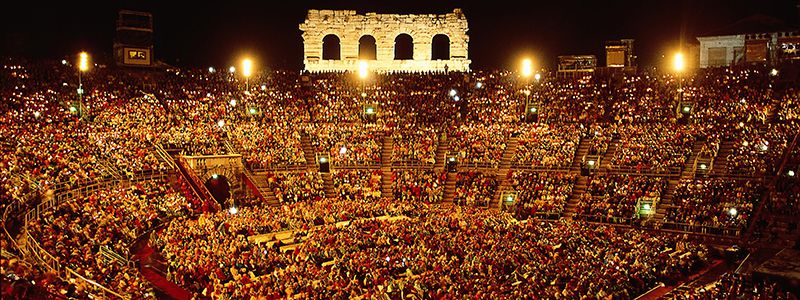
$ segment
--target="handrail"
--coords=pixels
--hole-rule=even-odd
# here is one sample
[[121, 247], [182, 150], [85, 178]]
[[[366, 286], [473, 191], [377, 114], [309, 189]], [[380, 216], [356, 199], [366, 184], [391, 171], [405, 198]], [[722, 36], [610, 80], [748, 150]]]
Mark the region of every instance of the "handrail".
[[[97, 293], [103, 298], [108, 298], [108, 296], [112, 296], [122, 299], [131, 299], [107, 288], [95, 281], [84, 277], [71, 268], [61, 265], [58, 259], [41, 247], [39, 243], [31, 234], [28, 230], [30, 221], [38, 219], [41, 212], [54, 208], [62, 202], [84, 194], [105, 188], [130, 185], [130, 181], [123, 179], [111, 179], [97, 182], [67, 190], [62, 190], [55, 194], [52, 199], [43, 199], [43, 201], [31, 209], [24, 213], [24, 230], [25, 242], [22, 249], [10, 235], [4, 227], [4, 229], [15, 247], [23, 253], [27, 253], [27, 258], [32, 258], [41, 265], [51, 270], [54, 270], [61, 279], [67, 281], [72, 276], [76, 277], [80, 280], [88, 284], [93, 292]], [[146, 174], [142, 173], [143, 176], [135, 179], [135, 181], [140, 181], [158, 178], [162, 178], [171, 173]], [[15, 205], [11, 205], [6, 208], [3, 217], [4, 225], [8, 214]], [[20, 206], [23, 204], [15, 204]]]

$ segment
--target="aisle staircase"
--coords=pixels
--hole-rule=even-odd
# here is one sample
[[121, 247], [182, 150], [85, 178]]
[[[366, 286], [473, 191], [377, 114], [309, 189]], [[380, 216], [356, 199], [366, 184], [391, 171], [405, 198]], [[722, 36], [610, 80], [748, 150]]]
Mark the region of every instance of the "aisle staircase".
[[252, 180], [257, 189], [262, 195], [268, 205], [275, 206], [280, 206], [280, 201], [269, 187], [267, 181], [267, 177], [266, 173], [254, 173], [249, 175], [250, 179]]
[[448, 172], [446, 175], [446, 180], [444, 189], [443, 193], [443, 197], [442, 204], [453, 203], [455, 190], [456, 188], [456, 183], [457, 173]]
[[619, 146], [620, 148], [620, 141], [619, 137], [614, 137], [611, 142], [610, 142], [606, 152], [605, 153], [602, 158], [599, 166], [597, 167], [604, 169], [610, 166], [612, 156], [613, 158]]
[[695, 172], [695, 167], [694, 165], [697, 158], [702, 150], [703, 146], [705, 142], [699, 140], [694, 143], [693, 147], [692, 152], [685, 162], [680, 177], [681, 179], [685, 179], [694, 178]]
[[579, 197], [586, 192], [587, 187], [589, 182], [589, 176], [578, 176], [577, 180], [573, 187], [572, 193], [567, 199], [566, 207], [565, 207], [563, 216], [571, 218], [575, 216]]
[[659, 203], [656, 208], [656, 212], [653, 216], [653, 220], [660, 222], [664, 222], [664, 220], [667, 210], [676, 206], [674, 202], [674, 195], [680, 179], [669, 179], [668, 184], [665, 191], [662, 195]]
[[382, 182], [381, 187], [381, 196], [385, 198], [394, 199], [394, 196], [392, 186], [392, 170], [389, 168], [381, 168], [382, 172], [382, 176], [381, 178]]
[[390, 135], [386, 135], [383, 139], [383, 143], [381, 153], [381, 168], [392, 167], [393, 139]]
[[440, 139], [437, 146], [435, 157], [435, 164], [434, 168], [438, 170], [442, 170], [445, 168], [446, 156], [449, 149], [449, 142], [445, 139]]
[[581, 169], [582, 159], [588, 152], [591, 141], [589, 138], [582, 137], [579, 142], [577, 149], [573, 158], [572, 163], [570, 169], [572, 171], [578, 171]]
[[720, 143], [720, 149], [717, 155], [714, 160], [712, 174], [717, 175], [726, 175], [728, 172], [728, 156], [732, 153], [734, 145], [733, 146], [733, 141], [725, 140]]
[[316, 160], [314, 148], [312, 147], [310, 137], [307, 133], [303, 132], [301, 135], [301, 144], [307, 164], [307, 167], [312, 167], [316, 165]]
[[333, 184], [332, 178], [332, 174], [329, 172], [327, 173], [320, 173], [323, 180], [324, 192], [326, 197], [331, 197], [335, 195], [336, 195]]

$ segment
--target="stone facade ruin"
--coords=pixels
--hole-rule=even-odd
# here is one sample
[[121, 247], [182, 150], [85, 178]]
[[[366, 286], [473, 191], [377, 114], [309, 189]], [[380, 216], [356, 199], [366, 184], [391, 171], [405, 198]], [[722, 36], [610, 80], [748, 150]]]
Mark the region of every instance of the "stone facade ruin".
[[469, 71], [470, 61], [468, 57], [468, 23], [461, 9], [454, 9], [452, 13], [441, 15], [428, 14], [422, 15], [408, 15], [368, 13], [362, 16], [351, 10], [309, 10], [307, 18], [300, 26], [304, 43], [304, 58], [305, 70], [315, 72], [358, 71], [360, 60], [366, 61], [369, 72], [409, 72], [448, 71]]

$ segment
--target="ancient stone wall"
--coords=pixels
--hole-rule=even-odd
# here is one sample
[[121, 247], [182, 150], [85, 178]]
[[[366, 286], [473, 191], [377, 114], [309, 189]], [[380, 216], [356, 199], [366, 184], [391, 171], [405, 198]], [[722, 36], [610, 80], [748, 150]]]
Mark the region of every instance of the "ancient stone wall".
[[[405, 15], [368, 13], [362, 16], [351, 10], [309, 10], [307, 18], [299, 27], [303, 32], [305, 69], [312, 72], [335, 71], [357, 71], [359, 63], [359, 40], [366, 35], [372, 36], [376, 41], [377, 59], [367, 61], [369, 71], [380, 72], [408, 71], [413, 72], [442, 71], [468, 71], [470, 62], [468, 55], [468, 26], [466, 18], [460, 9], [456, 9], [451, 13], [440, 15]], [[413, 60], [395, 60], [395, 38], [401, 34], [409, 34], [413, 40]], [[432, 60], [432, 40], [438, 34], [446, 35], [449, 39], [450, 59]], [[330, 34], [339, 38], [340, 52], [339, 59], [323, 59], [323, 39]]]

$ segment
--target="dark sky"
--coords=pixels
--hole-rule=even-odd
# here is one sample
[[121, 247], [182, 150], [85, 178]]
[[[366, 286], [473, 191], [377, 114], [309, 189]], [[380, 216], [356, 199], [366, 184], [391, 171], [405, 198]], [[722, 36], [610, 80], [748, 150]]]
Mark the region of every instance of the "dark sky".
[[636, 51], [642, 65], [655, 64], [658, 57], [677, 46], [682, 32], [686, 40], [695, 41], [696, 35], [720, 28], [753, 14], [765, 14], [797, 25], [797, 0], [724, 0], [690, 1], [647, 0], [469, 1], [416, 0], [324, 1], [278, 0], [244, 1], [225, 0], [206, 3], [198, 1], [139, 0], [135, 1], [60, 1], [56, 3], [33, 1], [14, 2], [14, 9], [5, 9], [2, 18], [2, 54], [32, 58], [59, 58], [87, 49], [97, 61], [110, 56], [118, 9], [143, 10], [153, 12], [155, 21], [155, 58], [180, 66], [226, 66], [243, 53], [253, 54], [265, 67], [297, 69], [302, 68], [302, 41], [298, 24], [303, 21], [308, 9], [354, 9], [361, 13], [373, 11], [381, 13], [446, 13], [457, 7], [462, 8], [468, 19], [470, 40], [469, 51], [473, 69], [509, 68], [523, 53], [531, 55], [546, 65], [554, 65], [558, 54], [595, 54], [603, 62], [603, 41], [611, 39], [636, 38]]

